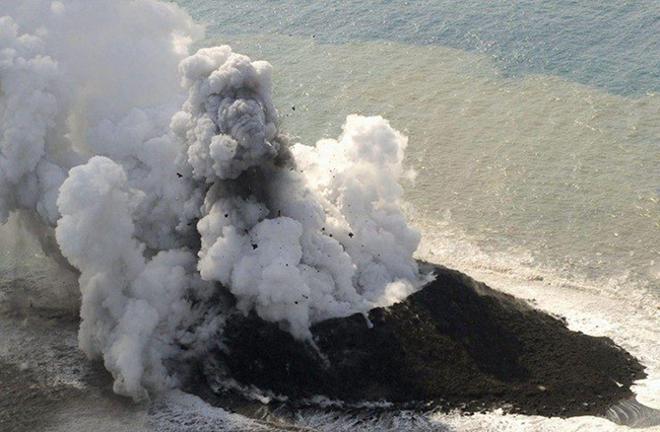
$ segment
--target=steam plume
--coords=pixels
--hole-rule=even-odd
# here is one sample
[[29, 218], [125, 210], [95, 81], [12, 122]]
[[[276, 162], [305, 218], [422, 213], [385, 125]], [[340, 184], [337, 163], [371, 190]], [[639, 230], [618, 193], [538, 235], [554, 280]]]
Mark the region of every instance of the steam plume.
[[[54, 226], [60, 251], [80, 273], [81, 305], [80, 348], [91, 357], [101, 357], [115, 379], [115, 392], [141, 399], [150, 391], [177, 385], [177, 377], [168, 366], [189, 356], [202, 355], [209, 345], [221, 343], [223, 318], [235, 308], [244, 313], [254, 311], [263, 319], [278, 323], [300, 339], [308, 338], [312, 323], [395, 303], [412, 292], [422, 281], [412, 256], [419, 242], [419, 233], [409, 227], [401, 210], [402, 199], [403, 153], [408, 140], [380, 117], [349, 116], [338, 140], [324, 139], [313, 145], [291, 144], [278, 127], [277, 113], [272, 100], [271, 65], [232, 52], [228, 46], [205, 48], [187, 57], [187, 47], [200, 31], [184, 12], [172, 5], [151, 0], [108, 2], [8, 2], [0, 19], [0, 218], [19, 209], [37, 214], [45, 226]], [[228, 292], [236, 303], [221, 301]]]

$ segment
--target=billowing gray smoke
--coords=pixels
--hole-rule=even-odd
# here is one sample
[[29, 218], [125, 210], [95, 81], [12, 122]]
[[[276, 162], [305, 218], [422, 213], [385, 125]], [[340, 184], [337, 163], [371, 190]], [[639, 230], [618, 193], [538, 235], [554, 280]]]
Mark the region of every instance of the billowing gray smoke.
[[[402, 192], [399, 182], [406, 139], [380, 117], [349, 116], [339, 139], [291, 145], [279, 130], [272, 100], [270, 64], [233, 53], [227, 46], [202, 49], [187, 58], [187, 46], [199, 32], [188, 16], [173, 5], [152, 0], [88, 2], [27, 2], [11, 1], [0, 10], [0, 59], [0, 217], [20, 208], [37, 213], [45, 225], [54, 226], [60, 251], [80, 272], [81, 306], [80, 348], [91, 357], [101, 357], [115, 379], [115, 391], [139, 399], [154, 390], [178, 385], [167, 364], [185, 356], [202, 355], [207, 346], [221, 341], [223, 322], [229, 307], [217, 301], [218, 293], [230, 291], [239, 310], [280, 324], [298, 338], [307, 338], [312, 323], [394, 303], [411, 293], [421, 282], [413, 257], [420, 235], [408, 226], [401, 210]], [[89, 38], [72, 37], [81, 31]]]

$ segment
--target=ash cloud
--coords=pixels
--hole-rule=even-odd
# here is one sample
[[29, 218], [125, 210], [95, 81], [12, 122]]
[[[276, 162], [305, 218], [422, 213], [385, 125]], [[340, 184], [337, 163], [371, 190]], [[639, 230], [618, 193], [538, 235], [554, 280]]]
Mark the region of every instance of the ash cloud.
[[424, 282], [412, 257], [419, 242], [419, 233], [408, 225], [402, 211], [403, 154], [408, 140], [381, 117], [348, 116], [339, 139], [324, 139], [313, 145], [291, 144], [278, 127], [277, 113], [272, 100], [271, 65], [233, 52], [228, 46], [204, 48], [188, 56], [187, 47], [202, 32], [184, 12], [171, 4], [148, 0], [127, 1], [7, 2], [0, 11], [0, 218], [20, 210], [36, 216], [44, 226], [54, 229], [59, 251], [80, 273], [81, 306], [80, 347], [90, 358], [101, 358], [115, 380], [115, 392], [142, 400], [151, 392], [177, 386], [179, 377], [167, 366], [204, 353], [208, 347], [222, 343], [222, 325], [228, 313], [254, 311], [263, 319], [278, 323], [299, 339], [309, 338], [312, 323], [398, 302]]

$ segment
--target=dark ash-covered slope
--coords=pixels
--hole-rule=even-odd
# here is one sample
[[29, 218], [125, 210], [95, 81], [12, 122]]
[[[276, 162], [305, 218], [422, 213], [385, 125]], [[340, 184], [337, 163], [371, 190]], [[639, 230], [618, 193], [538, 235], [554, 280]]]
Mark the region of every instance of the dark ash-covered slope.
[[276, 325], [262, 321], [254, 315], [246, 317], [237, 314], [228, 319], [223, 338], [225, 347], [208, 358], [203, 368], [206, 378], [212, 387], [230, 377], [245, 385], [250, 385], [285, 396], [294, 404], [318, 394], [348, 402], [384, 400], [403, 406], [435, 406], [444, 409], [459, 407], [467, 411], [504, 407], [509, 411], [531, 414], [569, 416], [586, 414], [604, 415], [610, 405], [633, 396], [629, 388], [633, 381], [644, 377], [643, 367], [630, 355], [607, 338], [590, 336], [569, 330], [562, 321], [538, 310], [511, 296], [494, 290], [457, 271], [433, 265], [436, 279], [404, 301], [389, 308], [374, 308], [369, 314], [370, 327], [362, 315], [324, 321], [314, 326], [312, 330], [318, 351], [310, 345], [295, 340]]

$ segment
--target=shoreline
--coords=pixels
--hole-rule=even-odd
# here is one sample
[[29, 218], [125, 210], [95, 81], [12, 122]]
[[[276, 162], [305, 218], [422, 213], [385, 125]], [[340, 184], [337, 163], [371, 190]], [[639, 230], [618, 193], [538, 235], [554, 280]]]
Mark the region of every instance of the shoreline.
[[[89, 425], [92, 419], [75, 419], [85, 412], [94, 416], [108, 427], [101, 430], [115, 430], [110, 426], [117, 421], [143, 425], [146, 430], [159, 430], [160, 426], [150, 427], [154, 407], [137, 407], [112, 394], [109, 374], [99, 366], [85, 359], [75, 345], [75, 320], [67, 314], [54, 313], [50, 310], [26, 309], [16, 315], [3, 316], [3, 328], [7, 331], [3, 337], [5, 348], [1, 358], [4, 363], [14, 365], [16, 370], [23, 358], [35, 359], [27, 370], [16, 372], [20, 376], [36, 373], [39, 382], [48, 388], [58, 382], [65, 386], [81, 390], [77, 396], [63, 404], [43, 402], [49, 416], [53, 416], [48, 430], [60, 430], [61, 425], [83, 421]], [[298, 420], [293, 419], [287, 424], [292, 425], [325, 415], [329, 421], [349, 422], [356, 418], [360, 418], [377, 423], [406, 412], [395, 409], [372, 409], [364, 406], [361, 410], [348, 407], [342, 410], [335, 407], [323, 408], [318, 406], [307, 408], [300, 407], [290, 410], [285, 404], [274, 402], [267, 405], [245, 399], [243, 395], [234, 394], [233, 399], [215, 400], [209, 395], [200, 394], [202, 387], [198, 387], [194, 392], [210, 405], [208, 409], [235, 412], [241, 415], [247, 421], [251, 418], [260, 422], [265, 414], [277, 421], [278, 416], [287, 418], [286, 412], [298, 414]], [[415, 418], [441, 425], [446, 422], [457, 425], [504, 423], [508, 425], [534, 423], [548, 426], [550, 430], [573, 430], [571, 425], [590, 424], [607, 425], [606, 430], [619, 430], [617, 425], [602, 418], [583, 417], [561, 420], [556, 418], [509, 414], [501, 409], [484, 410], [479, 407], [473, 414], [455, 409], [448, 414], [439, 408], [435, 413], [425, 408], [425, 413], [415, 414]], [[575, 318], [571, 313], [548, 306], [543, 297], [532, 305], [553, 312], [553, 316], [566, 315], [571, 329], [571, 323]], [[26, 386], [24, 392], [31, 392], [31, 401], [40, 405], [39, 400], [46, 398], [52, 392], [45, 387], [42, 393]], [[636, 383], [641, 386], [652, 385], [655, 368], [651, 362], [651, 377]], [[112, 408], [119, 420], [102, 415], [104, 405]], [[509, 291], [514, 290], [515, 283], [506, 284], [497, 283], [499, 293], [502, 285]], [[208, 415], [204, 412], [189, 413], [192, 417]], [[78, 404], [88, 405], [91, 401], [93, 408], [81, 408]], [[612, 327], [603, 327], [602, 331], [606, 333]], [[44, 361], [49, 362], [46, 370], [42, 366]], [[646, 361], [653, 353], [645, 353]], [[597, 322], [597, 311], [592, 311]], [[85, 379], [87, 375], [95, 378], [91, 380]], [[36, 346], [28, 340], [38, 341]], [[639, 348], [644, 355], [644, 345]], [[556, 296], [547, 296], [551, 301]], [[53, 353], [62, 353], [53, 358]], [[340, 420], [331, 420], [337, 415]], [[74, 373], [77, 367], [81, 373]], [[182, 411], [177, 411], [179, 416], [183, 415]], [[30, 410], [31, 403], [25, 408]]]

